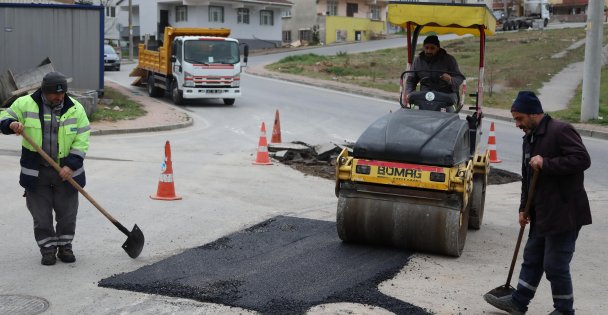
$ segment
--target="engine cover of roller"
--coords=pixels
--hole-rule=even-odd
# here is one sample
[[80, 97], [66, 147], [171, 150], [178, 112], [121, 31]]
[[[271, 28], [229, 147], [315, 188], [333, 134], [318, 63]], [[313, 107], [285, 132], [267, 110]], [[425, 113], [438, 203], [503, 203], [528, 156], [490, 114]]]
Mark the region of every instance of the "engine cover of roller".
[[[473, 162], [470, 160], [458, 165], [451, 167], [432, 166], [416, 164], [360, 159], [349, 156], [348, 149], [344, 148], [337, 159], [337, 185], [342, 181], [357, 183], [377, 184], [445, 191], [443, 192], [461, 193], [466, 207], [466, 203], [471, 190], [471, 184], [473, 173]], [[340, 186], [336, 186], [336, 192], [337, 194]]]

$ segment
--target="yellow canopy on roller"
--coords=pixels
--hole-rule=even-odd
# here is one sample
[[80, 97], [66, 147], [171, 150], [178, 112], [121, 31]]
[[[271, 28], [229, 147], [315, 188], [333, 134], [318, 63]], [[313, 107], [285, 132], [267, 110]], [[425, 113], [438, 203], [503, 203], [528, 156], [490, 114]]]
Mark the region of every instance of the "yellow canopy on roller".
[[496, 27], [496, 19], [486, 5], [480, 4], [460, 4], [438, 3], [390, 3], [388, 7], [388, 21], [393, 24], [401, 27], [407, 30], [407, 22], [412, 22], [411, 28], [412, 30], [418, 25], [423, 25], [425, 29], [420, 33], [450, 34], [464, 35], [469, 34], [476, 36], [481, 35], [477, 26], [483, 26], [485, 35], [494, 35]]

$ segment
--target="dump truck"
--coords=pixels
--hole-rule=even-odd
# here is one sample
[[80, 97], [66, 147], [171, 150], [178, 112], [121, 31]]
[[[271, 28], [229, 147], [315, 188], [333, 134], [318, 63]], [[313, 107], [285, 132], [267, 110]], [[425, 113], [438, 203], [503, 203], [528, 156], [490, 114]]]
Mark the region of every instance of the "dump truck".
[[[345, 148], [337, 158], [335, 194], [338, 198], [336, 218], [338, 236], [342, 241], [395, 247], [458, 257], [463, 251], [468, 229], [481, 229], [489, 168], [489, 150], [480, 148], [482, 117], [485, 38], [495, 33], [496, 21], [491, 11], [484, 4], [408, 3], [390, 1], [388, 8], [388, 21], [407, 31], [407, 70], [402, 74], [400, 108], [380, 117], [361, 134], [351, 150]], [[432, 34], [472, 35], [479, 37], [479, 72], [476, 92], [469, 94], [474, 97], [475, 106], [470, 106], [471, 113], [462, 119], [459, 113], [462, 106], [449, 104], [441, 100], [438, 93], [431, 91], [422, 91], [427, 101], [436, 103], [425, 106], [410, 104], [412, 97], [407, 97], [404, 77], [411, 71], [418, 36]], [[441, 108], [450, 105], [451, 111]]]
[[550, 18], [549, 4], [547, 0], [510, 0], [494, 4], [494, 15], [497, 19], [498, 24], [497, 28], [504, 31], [521, 29], [536, 28], [543, 28], [548, 25]]
[[230, 29], [221, 28], [217, 29], [209, 28], [181, 28], [165, 27], [162, 45], [158, 50], [148, 50], [143, 43], [138, 46], [139, 57], [137, 66], [129, 75], [137, 78], [132, 85], [147, 85], [148, 94], [152, 97], [162, 97], [168, 90], [174, 103], [178, 105], [182, 104], [185, 99], [222, 99], [225, 105], [233, 105], [236, 98], [241, 97], [240, 75], [247, 62], [248, 54], [248, 46], [243, 44], [243, 61], [240, 57], [240, 45], [238, 40], [229, 37]]

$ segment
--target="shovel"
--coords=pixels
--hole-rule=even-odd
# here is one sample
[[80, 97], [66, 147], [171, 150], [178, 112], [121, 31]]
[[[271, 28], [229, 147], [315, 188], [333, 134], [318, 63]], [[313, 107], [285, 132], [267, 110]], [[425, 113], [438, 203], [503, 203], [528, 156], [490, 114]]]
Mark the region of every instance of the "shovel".
[[[503, 297], [511, 294], [516, 290], [510, 284], [512, 277], [520, 246], [525, 228], [525, 225], [521, 225], [515, 249], [511, 263], [509, 273], [505, 285], [502, 285], [486, 293], [486, 295], [492, 295], [496, 297]], [[530, 208], [532, 203], [536, 186], [539, 171], [535, 170], [531, 182], [528, 192], [526, 204], [524, 210], [525, 217], [528, 217]]]
[[[68, 182], [93, 204], [105, 217], [109, 220], [123, 233], [128, 237], [122, 246], [126, 253], [132, 258], [138, 257], [143, 248], [145, 239], [143, 233], [136, 224], [130, 232], [119, 222], [114, 218], [100, 205], [72, 178], [68, 178]], [[45, 152], [24, 132], [20, 133], [23, 137], [57, 172], [61, 172], [61, 167]]]

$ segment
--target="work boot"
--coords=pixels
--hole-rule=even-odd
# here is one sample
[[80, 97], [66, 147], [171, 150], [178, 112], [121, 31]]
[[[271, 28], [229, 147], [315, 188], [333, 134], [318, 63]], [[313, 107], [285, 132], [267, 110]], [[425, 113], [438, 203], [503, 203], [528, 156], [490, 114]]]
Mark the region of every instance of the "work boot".
[[484, 294], [484, 300], [491, 305], [497, 308], [507, 312], [512, 315], [522, 315], [526, 312], [523, 307], [518, 306], [510, 294], [502, 297], [497, 297], [491, 294]]
[[76, 261], [76, 259], [71, 248], [69, 248], [59, 247], [58, 253], [57, 256], [62, 262], [67, 263], [72, 263]]
[[56, 262], [56, 256], [55, 252], [45, 252], [47, 253], [42, 253], [42, 257], [41, 262], [42, 265], [54, 265]]
[[548, 314], [549, 315], [566, 315], [566, 313], [564, 313], [556, 309], [555, 310]]

